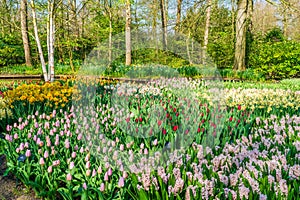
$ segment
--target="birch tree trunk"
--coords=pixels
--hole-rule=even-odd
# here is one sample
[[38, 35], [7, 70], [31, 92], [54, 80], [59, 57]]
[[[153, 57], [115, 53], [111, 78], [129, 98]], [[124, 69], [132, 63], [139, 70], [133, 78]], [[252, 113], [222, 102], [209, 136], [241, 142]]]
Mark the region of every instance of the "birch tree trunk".
[[237, 5], [236, 27], [236, 37], [235, 52], [234, 65], [233, 69], [236, 70], [245, 70], [245, 66], [246, 46], [246, 30], [247, 16], [247, 12], [248, 0], [238, 0]]
[[31, 66], [32, 65], [31, 60], [30, 45], [28, 33], [28, 11], [27, 0], [21, 0], [20, 4], [21, 14], [21, 30], [23, 43], [25, 56], [25, 61], [27, 66]]
[[48, 81], [49, 79], [51, 83], [52, 82], [54, 81], [54, 47], [55, 33], [54, 16], [54, 12], [55, 0], [48, 0], [48, 5], [49, 11], [48, 9], [49, 21], [49, 29], [48, 34], [49, 32], [48, 38], [49, 42], [48, 47]]
[[163, 50], [166, 50], [167, 44], [167, 20], [166, 15], [165, 0], [160, 0], [160, 8], [161, 12], [162, 28], [162, 38]]
[[207, 49], [209, 33], [210, 26], [211, 10], [211, 0], [207, 0], [207, 5], [208, 3], [206, 11], [206, 23], [204, 37], [203, 54], [203, 64], [206, 64], [207, 56]]
[[130, 29], [131, 23], [131, 5], [130, 0], [126, 0], [126, 20], [125, 33], [126, 49], [126, 60], [125, 64], [127, 65], [131, 65], [131, 27]]
[[43, 52], [40, 41], [38, 33], [37, 20], [36, 16], [34, 0], [31, 0], [31, 6], [33, 21], [34, 30], [35, 38], [37, 45], [40, 59], [42, 67], [43, 74], [44, 78], [44, 81], [47, 82], [49, 81], [47, 71], [45, 62]]
[[112, 8], [112, 4], [111, 0], [106, 0], [105, 2], [104, 0], [104, 5], [105, 11], [108, 15], [109, 21], [109, 35], [108, 52], [108, 59], [110, 65], [112, 61], [112, 33], [113, 29], [112, 25], [113, 21]]

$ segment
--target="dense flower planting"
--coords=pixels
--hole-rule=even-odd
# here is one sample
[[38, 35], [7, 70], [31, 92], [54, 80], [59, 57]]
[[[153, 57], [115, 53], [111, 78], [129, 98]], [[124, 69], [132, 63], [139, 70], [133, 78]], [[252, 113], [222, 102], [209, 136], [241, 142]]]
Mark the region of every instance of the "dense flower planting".
[[[24, 107], [41, 103], [50, 102], [47, 112], [36, 107], [23, 116], [20, 112], [16, 121], [6, 126], [6, 132], [0, 141], [3, 145], [1, 151], [6, 154], [9, 170], [15, 173], [20, 180], [35, 190], [37, 195], [49, 199], [61, 198], [66, 199], [242, 199], [296, 199], [300, 194], [300, 116], [291, 115], [299, 109], [299, 92], [295, 91], [254, 89], [224, 89], [217, 83], [206, 83], [185, 79], [155, 80], [146, 84], [135, 84], [129, 83], [117, 84], [98, 82], [64, 84], [58, 83], [40, 86], [24, 85], [5, 93], [5, 98], [9, 99], [14, 113], [19, 103]], [[65, 104], [64, 97], [69, 101]], [[35, 99], [30, 101], [31, 96]]]
[[66, 103], [67, 105], [70, 100], [70, 96], [71, 98], [74, 91], [75, 93], [74, 89], [67, 84], [62, 84], [58, 82], [53, 82], [55, 83], [46, 83], [42, 85], [34, 84], [23, 84], [17, 87], [13, 90], [8, 90], [8, 91], [4, 93], [4, 95], [8, 101], [9, 104], [12, 108], [15, 104], [22, 103], [27, 103], [32, 104], [36, 103], [45, 104], [45, 106], [51, 107], [55, 107], [57, 108], [58, 106], [65, 107]]

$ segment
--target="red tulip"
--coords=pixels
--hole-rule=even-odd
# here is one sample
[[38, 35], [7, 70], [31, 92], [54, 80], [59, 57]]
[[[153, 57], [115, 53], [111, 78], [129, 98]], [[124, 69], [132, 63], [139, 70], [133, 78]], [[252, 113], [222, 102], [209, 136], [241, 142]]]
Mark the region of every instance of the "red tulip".
[[157, 124], [158, 122], [158, 126], [159, 126], [163, 123], [162, 122], [161, 120], [158, 120]]
[[173, 127], [173, 131], [177, 131], [178, 130], [178, 126], [177, 125]]

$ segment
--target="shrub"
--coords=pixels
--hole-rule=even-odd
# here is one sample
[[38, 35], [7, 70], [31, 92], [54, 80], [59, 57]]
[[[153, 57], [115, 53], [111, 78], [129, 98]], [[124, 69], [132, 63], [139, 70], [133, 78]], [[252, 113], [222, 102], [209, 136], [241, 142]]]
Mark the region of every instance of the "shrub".
[[257, 39], [252, 43], [248, 57], [248, 66], [258, 72], [264, 75], [268, 79], [279, 79], [296, 77], [300, 75], [300, 44], [294, 41], [285, 40], [282, 33], [280, 29], [275, 28], [268, 32], [264, 38]]

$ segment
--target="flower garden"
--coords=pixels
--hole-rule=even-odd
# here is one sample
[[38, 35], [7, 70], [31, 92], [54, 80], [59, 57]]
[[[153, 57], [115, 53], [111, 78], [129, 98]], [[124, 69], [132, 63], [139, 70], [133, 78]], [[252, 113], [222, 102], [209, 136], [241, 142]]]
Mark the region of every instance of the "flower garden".
[[28, 187], [33, 189], [39, 198], [50, 199], [131, 199], [135, 200], [158, 199], [275, 199], [297, 199], [300, 195], [300, 93], [299, 87], [285, 88], [279, 84], [268, 87], [257, 88], [240, 84], [238, 88], [226, 83], [223, 87], [208, 81], [192, 80], [184, 78], [174, 78], [169, 80], [161, 79], [150, 81], [145, 84], [95, 80], [86, 82], [82, 80], [67, 80], [43, 84], [38, 82], [16, 83], [1, 86], [0, 109], [0, 121], [2, 129], [0, 137], [0, 153], [6, 156], [8, 169], [7, 173], [11, 172]]

